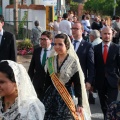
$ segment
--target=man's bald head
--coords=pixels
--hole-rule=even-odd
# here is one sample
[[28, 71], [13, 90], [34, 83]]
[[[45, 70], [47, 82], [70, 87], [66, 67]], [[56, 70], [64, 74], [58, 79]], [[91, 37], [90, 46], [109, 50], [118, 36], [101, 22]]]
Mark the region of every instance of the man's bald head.
[[108, 27], [104, 27], [101, 32], [102, 39], [104, 43], [108, 43], [108, 42], [112, 41], [112, 31], [111, 27], [106, 26]]
[[101, 32], [101, 33], [107, 31], [111, 31], [112, 33], [112, 31], [111, 27], [107, 26], [108, 27], [104, 27]]

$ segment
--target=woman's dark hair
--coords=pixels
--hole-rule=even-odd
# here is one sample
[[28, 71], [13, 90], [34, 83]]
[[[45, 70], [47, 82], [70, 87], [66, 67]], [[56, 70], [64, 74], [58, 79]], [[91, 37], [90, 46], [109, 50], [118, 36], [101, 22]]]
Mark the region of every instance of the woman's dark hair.
[[14, 73], [11, 67], [9, 66], [7, 61], [2, 61], [4, 62], [0, 62], [0, 72], [1, 72], [7, 75], [5, 76], [13, 82], [17, 82], [15, 80]]
[[70, 46], [70, 41], [69, 43], [68, 36], [66, 34], [60, 33], [62, 34], [58, 34], [54, 37], [56, 38], [60, 38], [64, 39], [64, 42], [67, 50], [68, 50]]
[[82, 15], [82, 20], [84, 20], [86, 16], [84, 15]]

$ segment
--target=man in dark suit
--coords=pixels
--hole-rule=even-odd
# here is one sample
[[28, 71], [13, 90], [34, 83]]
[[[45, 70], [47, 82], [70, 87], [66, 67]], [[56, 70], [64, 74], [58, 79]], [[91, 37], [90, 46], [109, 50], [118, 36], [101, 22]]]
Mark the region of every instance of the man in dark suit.
[[0, 61], [3, 60], [11, 60], [16, 61], [17, 56], [16, 43], [15, 38], [13, 34], [2, 29], [4, 28], [2, 28], [4, 25], [4, 18], [1, 14], [0, 17]]
[[76, 22], [72, 27], [72, 34], [74, 39], [73, 42], [74, 47], [80, 61], [80, 64], [84, 74], [85, 78], [86, 89], [89, 90], [91, 87], [91, 85], [94, 79], [94, 54], [92, 46], [93, 45], [89, 43], [84, 40], [83, 40], [82, 36], [83, 30], [83, 28], [80, 22]]
[[28, 71], [28, 73], [32, 81], [37, 94], [39, 99], [42, 100], [44, 93], [45, 89], [47, 88], [45, 88], [46, 84], [45, 86], [46, 74], [44, 68], [46, 59], [49, 57], [51, 49], [52, 45], [51, 47], [52, 37], [52, 33], [48, 31], [44, 31], [41, 35], [40, 42], [40, 47], [35, 49], [33, 53], [33, 54], [30, 65]]
[[95, 84], [98, 91], [99, 98], [100, 100], [101, 108], [103, 112], [104, 116], [105, 117], [108, 105], [112, 102], [116, 100], [117, 100], [118, 92], [118, 81], [120, 73], [120, 47], [117, 45], [111, 42], [112, 38], [112, 31], [110, 27], [105, 27], [102, 31], [101, 33], [103, 42], [99, 44], [94, 47], [94, 51], [95, 65], [95, 72], [96, 70], [95, 77]]

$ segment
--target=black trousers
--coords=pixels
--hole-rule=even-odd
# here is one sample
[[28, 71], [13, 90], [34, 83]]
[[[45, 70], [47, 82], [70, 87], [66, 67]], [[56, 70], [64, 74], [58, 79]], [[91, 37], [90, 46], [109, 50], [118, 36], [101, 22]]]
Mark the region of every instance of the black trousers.
[[104, 115], [104, 119], [105, 118], [108, 107], [110, 103], [117, 100], [118, 92], [118, 88], [112, 88], [107, 81], [107, 79], [105, 79], [104, 82], [103, 88], [102, 89], [98, 89], [98, 94], [100, 101], [102, 111]]

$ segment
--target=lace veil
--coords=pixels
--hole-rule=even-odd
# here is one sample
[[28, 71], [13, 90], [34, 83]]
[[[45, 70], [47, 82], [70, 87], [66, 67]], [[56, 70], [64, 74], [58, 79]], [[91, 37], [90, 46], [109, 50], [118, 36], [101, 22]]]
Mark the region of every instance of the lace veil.
[[[34, 118], [34, 120], [40, 119], [38, 120], [43, 120], [45, 111], [44, 105], [40, 101], [37, 97], [37, 95], [30, 79], [26, 70], [23, 66], [24, 65], [19, 64], [9, 60], [4, 60], [7, 61], [9, 65], [13, 70], [18, 90], [18, 108], [20, 115], [21, 113], [21, 118], [23, 118], [27, 119], [32, 120], [30, 117], [33, 113], [31, 112], [36, 112], [33, 114], [37, 116], [37, 119]], [[30, 111], [30, 106], [34, 107], [32, 108], [34, 109]], [[25, 117], [26, 116], [28, 117]]]
[[[83, 107], [85, 118], [85, 120], [91, 120], [91, 114], [89, 105], [88, 100], [87, 94], [85, 86], [85, 82], [84, 79], [85, 81], [84, 75], [81, 68], [80, 64], [79, 59], [75, 51], [72, 43], [71, 42], [70, 38], [67, 36], [68, 41], [70, 42], [70, 46], [67, 52], [68, 54], [76, 59], [78, 68], [79, 70], [80, 81], [81, 85], [82, 93], [82, 99]], [[50, 57], [57, 55], [57, 54], [54, 49], [54, 47], [51, 52]]]

